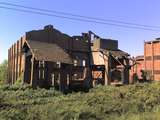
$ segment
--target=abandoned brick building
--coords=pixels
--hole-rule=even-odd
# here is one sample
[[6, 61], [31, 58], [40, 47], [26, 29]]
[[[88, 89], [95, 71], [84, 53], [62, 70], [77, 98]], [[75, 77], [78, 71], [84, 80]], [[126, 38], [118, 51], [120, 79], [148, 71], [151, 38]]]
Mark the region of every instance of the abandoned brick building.
[[[129, 71], [130, 67], [129, 60], [129, 54], [123, 51], [118, 49], [118, 41], [116, 40], [107, 39], [95, 38], [93, 42], [92, 51], [93, 62], [93, 66], [98, 67], [102, 66], [102, 70], [104, 67], [104, 71], [100, 71], [104, 74], [101, 75], [104, 76], [105, 80], [103, 81], [105, 85], [108, 85], [114, 83], [128, 84], [129, 82]], [[97, 75], [94, 74], [93, 77], [93, 83], [95, 82], [97, 83], [94, 78], [94, 77], [98, 79], [99, 79], [98, 74], [100, 77], [100, 72], [99, 75], [97, 70], [96, 73]]]
[[149, 41], [144, 43], [144, 70], [151, 75], [151, 79], [157, 81], [159, 81], [160, 79], [160, 38], [155, 39], [157, 40]]
[[8, 78], [10, 84], [15, 84], [17, 80], [22, 80], [23, 83], [32, 85], [34, 87], [48, 87], [53, 86], [58, 88], [62, 90], [68, 89], [78, 85], [85, 87], [91, 87], [97, 84], [102, 84], [107, 85], [113, 82], [120, 81], [125, 84], [129, 84], [129, 71], [130, 67], [129, 62], [129, 54], [118, 49], [118, 41], [114, 40], [107, 39], [103, 39], [99, 37], [93, 33], [91, 31], [87, 33], [83, 33], [79, 36], [70, 36], [63, 33], [55, 29], [52, 25], [44, 26], [44, 29], [40, 30], [35, 30], [28, 32], [19, 40], [14, 44], [12, 46], [8, 51], [8, 62], [9, 60], [8, 67], [9, 67], [8, 72], [9, 76]]
[[143, 69], [144, 71], [144, 56], [142, 55], [143, 56], [138, 56], [134, 58], [133, 58], [136, 62], [136, 64], [131, 68], [130, 75], [130, 83], [134, 83], [135, 80], [143, 80], [142, 71]]
[[[144, 42], [144, 56], [140, 58], [142, 59], [137, 59], [137, 63], [139, 63], [134, 67], [137, 67], [137, 70], [133, 72], [136, 73], [137, 74], [140, 79], [141, 79], [140, 76], [142, 75], [141, 70], [145, 71], [146, 73], [147, 80], [148, 79], [156, 81], [159, 81], [160, 79], [160, 38], [157, 38], [157, 39], [150, 41]], [[133, 69], [131, 70], [133, 71]]]

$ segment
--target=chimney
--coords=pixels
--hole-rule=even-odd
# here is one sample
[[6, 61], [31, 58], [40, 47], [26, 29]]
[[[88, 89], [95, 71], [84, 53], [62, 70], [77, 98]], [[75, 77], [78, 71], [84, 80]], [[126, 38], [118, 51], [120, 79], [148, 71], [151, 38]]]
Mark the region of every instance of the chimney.
[[53, 25], [46, 25], [45, 27], [44, 25], [44, 30], [53, 30], [54, 29]]

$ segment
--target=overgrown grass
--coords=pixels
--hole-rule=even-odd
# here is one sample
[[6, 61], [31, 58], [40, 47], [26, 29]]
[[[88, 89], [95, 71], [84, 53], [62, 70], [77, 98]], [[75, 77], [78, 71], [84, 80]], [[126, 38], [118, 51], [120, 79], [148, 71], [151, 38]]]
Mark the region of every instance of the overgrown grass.
[[83, 93], [81, 92], [65, 95], [57, 91], [52, 88], [48, 90], [44, 89], [40, 89], [34, 90], [28, 87], [14, 87], [4, 86], [0, 87], [0, 118], [3, 120], [160, 120], [160, 83], [153, 83], [151, 84], [141, 84], [126, 86], [117, 87], [109, 86], [99, 86], [90, 90], [88, 93]]

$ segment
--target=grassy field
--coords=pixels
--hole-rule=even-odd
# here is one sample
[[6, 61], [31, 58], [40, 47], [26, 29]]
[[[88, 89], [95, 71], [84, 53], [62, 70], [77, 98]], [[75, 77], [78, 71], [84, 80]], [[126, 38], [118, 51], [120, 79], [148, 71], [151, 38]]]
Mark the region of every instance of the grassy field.
[[52, 88], [50, 90], [40, 89], [34, 90], [30, 88], [24, 87], [16, 87], [0, 86], [0, 119], [5, 120], [160, 120], [160, 83], [153, 83], [151, 84], [141, 84], [126, 86], [117, 87], [109, 86], [99, 86], [90, 90], [88, 93], [75, 93], [64, 95], [60, 92], [56, 91]]

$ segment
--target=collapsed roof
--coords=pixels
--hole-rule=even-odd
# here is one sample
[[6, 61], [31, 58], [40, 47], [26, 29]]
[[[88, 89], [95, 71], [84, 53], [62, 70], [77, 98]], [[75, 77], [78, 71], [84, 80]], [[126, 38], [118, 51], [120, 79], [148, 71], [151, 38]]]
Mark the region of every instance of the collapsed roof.
[[97, 38], [99, 39], [95, 39], [93, 42], [93, 45], [92, 50], [94, 51], [98, 51], [102, 52], [107, 55], [109, 55], [109, 54], [113, 56], [113, 57], [120, 58], [131, 56], [129, 54], [123, 51], [118, 48], [118, 41], [117, 40], [107, 39]]
[[31, 51], [32, 55], [34, 55], [35, 59], [41, 61], [43, 61], [44, 59], [44, 61], [59, 62], [63, 63], [72, 64], [72, 60], [67, 52], [56, 44], [43, 42], [28, 40], [27, 39], [26, 43], [29, 48]]
[[100, 51], [107, 55], [109, 55], [109, 54], [113, 56], [113, 57], [120, 58], [131, 56], [129, 54], [123, 51], [118, 49], [116, 50], [112, 50], [100, 49]]

